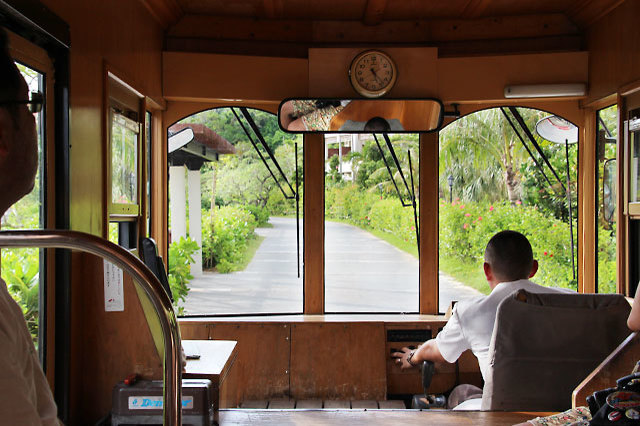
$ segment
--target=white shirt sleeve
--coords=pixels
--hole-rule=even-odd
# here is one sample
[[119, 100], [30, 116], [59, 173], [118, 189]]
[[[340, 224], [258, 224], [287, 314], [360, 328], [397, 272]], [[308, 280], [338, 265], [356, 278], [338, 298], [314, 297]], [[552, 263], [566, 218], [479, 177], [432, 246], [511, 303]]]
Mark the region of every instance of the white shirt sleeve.
[[457, 309], [454, 309], [453, 313], [444, 328], [437, 335], [435, 339], [439, 350], [444, 359], [448, 362], [452, 363], [456, 361], [464, 351], [472, 348], [465, 337], [461, 327], [460, 321], [458, 316]]

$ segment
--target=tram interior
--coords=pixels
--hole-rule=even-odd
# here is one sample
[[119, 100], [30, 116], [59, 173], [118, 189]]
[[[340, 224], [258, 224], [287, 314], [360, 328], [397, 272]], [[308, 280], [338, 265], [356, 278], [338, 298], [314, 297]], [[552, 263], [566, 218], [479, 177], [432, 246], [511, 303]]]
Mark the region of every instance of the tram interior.
[[[218, 424], [376, 424], [402, 422], [511, 424], [584, 404], [587, 396], [630, 372], [640, 353], [640, 339], [619, 317], [610, 324], [620, 332], [564, 392], [564, 403], [553, 407], [527, 404], [486, 411], [410, 410], [413, 395], [445, 395], [458, 383], [484, 385], [477, 358], [468, 350], [453, 364], [439, 362], [426, 380], [417, 369], [401, 370], [389, 354], [434, 338], [444, 327], [457, 300], [490, 292], [482, 273], [481, 253], [462, 261], [455, 253], [487, 241], [452, 237], [486, 225], [491, 214], [519, 208], [541, 266], [540, 282], [588, 294], [612, 293], [631, 301], [637, 290], [640, 207], [637, 170], [640, 99], [640, 40], [636, 21], [640, 6], [635, 0], [451, 0], [447, 2], [387, 0], [236, 0], [113, 0], [105, 3], [70, 0], [0, 0], [0, 25], [9, 32], [10, 51], [31, 89], [45, 94], [44, 112], [37, 116], [41, 163], [35, 193], [2, 220], [2, 230], [25, 228], [79, 231], [112, 241], [140, 257], [143, 237], [153, 238], [166, 271], [188, 366], [182, 378], [210, 381]], [[69, 250], [12, 251], [2, 248], [2, 277], [14, 290], [6, 271], [19, 269], [36, 299], [33, 311], [22, 301], [61, 419], [66, 424], [109, 424], [124, 378], [162, 381], [165, 343], [151, 300], [132, 278], [95, 255]], [[481, 137], [467, 132], [500, 121], [497, 131], [524, 160], [512, 166], [524, 184], [516, 195], [507, 184], [499, 183], [507, 198], [474, 198], [470, 178], [488, 170]], [[260, 262], [240, 267], [219, 259], [224, 217], [242, 197], [272, 209], [264, 225], [252, 225], [248, 263], [269, 248]], [[556, 146], [540, 135], [535, 125], [550, 117], [559, 118], [576, 140], [563, 133]], [[603, 315], [575, 324], [573, 331], [587, 339], [607, 321]], [[291, 113], [291, 102], [311, 102], [315, 111], [333, 109], [329, 115]], [[392, 216], [402, 209], [402, 230], [372, 223]], [[506, 168], [476, 181], [487, 187], [507, 176]], [[380, 73], [360, 79], [357, 71], [371, 69], [381, 63]], [[459, 285], [463, 272], [479, 284]], [[238, 222], [260, 221], [254, 210]], [[30, 273], [22, 267], [29, 258], [37, 262]], [[542, 213], [547, 203], [558, 215]], [[258, 179], [269, 190], [253, 189]], [[341, 213], [350, 201], [354, 213]], [[347, 194], [348, 183], [361, 190]], [[188, 235], [198, 244], [189, 250]]]

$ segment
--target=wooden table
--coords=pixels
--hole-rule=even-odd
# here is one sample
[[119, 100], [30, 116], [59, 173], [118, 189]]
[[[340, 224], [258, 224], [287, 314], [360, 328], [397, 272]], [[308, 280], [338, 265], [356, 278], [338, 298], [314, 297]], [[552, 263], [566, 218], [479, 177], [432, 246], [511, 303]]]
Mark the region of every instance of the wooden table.
[[442, 425], [476, 425], [509, 426], [534, 418], [540, 415], [547, 415], [552, 413], [514, 412], [475, 412], [427, 410], [423, 411], [413, 410], [272, 410], [237, 409], [224, 409], [219, 412], [219, 426], [226, 426], [263, 425], [268, 426], [297, 425], [322, 426], [326, 425], [377, 426], [401, 425], [406, 426], [423, 426], [427, 424]]
[[182, 340], [183, 347], [187, 356], [194, 353], [200, 355], [200, 359], [187, 359], [186, 369], [182, 374], [182, 379], [207, 379], [211, 380], [214, 393], [214, 409], [219, 410], [221, 394], [225, 393], [223, 387], [238, 353], [238, 346], [236, 341], [216, 340]]

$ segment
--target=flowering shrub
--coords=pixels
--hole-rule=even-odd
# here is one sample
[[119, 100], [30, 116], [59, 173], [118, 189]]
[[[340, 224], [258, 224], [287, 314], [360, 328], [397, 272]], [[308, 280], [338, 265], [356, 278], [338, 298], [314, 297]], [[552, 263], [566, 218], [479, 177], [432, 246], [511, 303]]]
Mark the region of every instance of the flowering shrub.
[[[570, 226], [533, 206], [505, 203], [446, 202], [439, 200], [439, 255], [443, 258], [450, 258], [472, 266], [476, 271], [481, 271], [486, 244], [495, 233], [508, 229], [523, 233], [530, 241], [535, 259], [539, 261], [539, 269], [533, 281], [543, 285], [576, 289], [577, 283], [572, 274]], [[365, 229], [375, 229], [396, 235], [415, 245], [415, 229], [412, 208], [403, 208], [396, 198], [381, 199], [378, 193], [364, 192], [351, 185], [328, 189], [325, 195], [325, 213], [327, 217], [344, 220]], [[608, 231], [600, 229], [598, 239], [598, 270], [599, 292], [615, 292], [616, 256], [615, 240]], [[578, 241], [575, 235], [577, 226], [574, 222], [574, 242]], [[577, 259], [577, 243], [574, 247]]]
[[[494, 204], [484, 203], [469, 203], [465, 205], [455, 201], [451, 204], [440, 200], [440, 256], [452, 257], [464, 262], [471, 262], [480, 265], [483, 261], [484, 250], [489, 239], [498, 231], [509, 229], [523, 233], [531, 241], [534, 257], [539, 261], [539, 269], [534, 281], [544, 285], [577, 289], [577, 283], [572, 274], [570, 225], [541, 212], [535, 207], [505, 203]], [[609, 245], [608, 254], [600, 255], [600, 261], [604, 265], [603, 273], [607, 273], [607, 268], [615, 268], [615, 241], [604, 238], [603, 243]], [[577, 254], [577, 244], [573, 247]]]

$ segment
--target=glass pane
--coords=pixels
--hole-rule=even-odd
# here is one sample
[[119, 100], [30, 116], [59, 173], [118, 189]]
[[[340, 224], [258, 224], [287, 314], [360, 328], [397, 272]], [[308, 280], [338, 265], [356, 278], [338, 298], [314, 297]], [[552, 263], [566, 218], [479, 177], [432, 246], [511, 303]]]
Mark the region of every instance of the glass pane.
[[630, 180], [629, 202], [640, 202], [640, 119], [636, 118], [629, 120], [629, 128], [631, 144], [630, 150], [631, 152], [631, 156], [629, 168]]
[[139, 128], [138, 123], [112, 110], [111, 144], [112, 202], [118, 204], [137, 204], [137, 186], [138, 172], [137, 167], [138, 161], [137, 152]]
[[381, 135], [377, 135], [378, 144], [372, 134], [333, 134], [325, 136], [325, 308], [326, 312], [418, 312], [419, 300], [419, 274], [416, 229], [418, 211], [414, 212], [411, 197], [419, 191], [414, 183], [419, 182], [419, 135], [390, 135], [391, 145], [400, 165], [400, 170], [396, 166], [392, 154]]
[[[216, 314], [302, 313], [303, 307], [302, 256], [302, 219], [296, 221], [296, 176], [301, 190], [303, 186], [302, 175], [303, 153], [301, 135], [286, 134], [280, 130], [274, 114], [252, 109], [247, 110], [284, 174], [280, 175], [278, 168], [251, 129], [243, 113], [237, 108], [233, 108], [256, 144], [252, 144], [230, 108], [218, 108], [193, 115], [169, 128], [169, 147], [176, 147], [168, 154], [169, 170], [169, 207], [170, 219], [169, 278], [180, 314], [189, 315]], [[187, 127], [192, 129], [194, 136], [177, 144], [170, 137]], [[277, 177], [276, 181], [259, 155], [266, 159], [266, 164]], [[302, 214], [303, 197], [301, 193], [299, 205]]]
[[616, 221], [617, 167], [616, 163], [618, 126], [617, 105], [606, 108], [598, 111], [597, 138], [597, 160], [596, 171], [598, 185], [596, 195], [598, 209], [597, 224], [597, 284], [596, 292], [601, 293], [613, 293], [617, 292], [616, 283], [617, 279], [616, 260]]
[[151, 234], [151, 192], [152, 170], [152, 113], [147, 111], [145, 116], [146, 138], [146, 153], [147, 157], [146, 161], [147, 167], [146, 192], [146, 203], [147, 207], [146, 209], [147, 219], [146, 233], [148, 238]]
[[[39, 334], [41, 318], [45, 317], [41, 313], [41, 290], [44, 286], [44, 251], [37, 249], [22, 249], [8, 250], [1, 250], [1, 266], [2, 278], [6, 282], [9, 292], [22, 309], [23, 313], [36, 348], [40, 348], [42, 338]], [[45, 161], [43, 152], [44, 129], [43, 122], [45, 115], [44, 105], [43, 110], [35, 115], [38, 140], [39, 165], [33, 190], [27, 195], [11, 207], [1, 219], [1, 228], [5, 230], [16, 229], [37, 229], [44, 228], [44, 197], [43, 178]], [[28, 85], [30, 91], [40, 91], [44, 93], [45, 85], [44, 75], [24, 65], [17, 64]]]
[[[532, 246], [534, 257], [539, 263], [538, 273], [530, 280], [541, 285], [577, 289], [577, 281], [572, 270], [572, 258], [577, 252], [576, 237], [577, 217], [577, 144], [569, 145], [567, 158], [564, 144], [556, 144], [545, 140], [536, 133], [536, 124], [549, 114], [537, 110], [516, 108], [558, 176], [553, 173], [530, 141], [525, 140], [532, 153], [528, 152], [499, 108], [478, 111], [449, 124], [440, 134], [439, 211], [439, 305], [440, 312], [445, 312], [451, 302], [478, 295], [489, 294], [491, 290], [483, 271], [484, 251], [489, 240], [496, 232], [509, 229], [520, 232], [528, 238]], [[517, 127], [517, 122], [509, 110], [505, 111]], [[568, 199], [566, 189], [568, 184], [570, 190]], [[523, 130], [516, 127], [525, 138]], [[570, 175], [567, 179], [567, 165]]]

